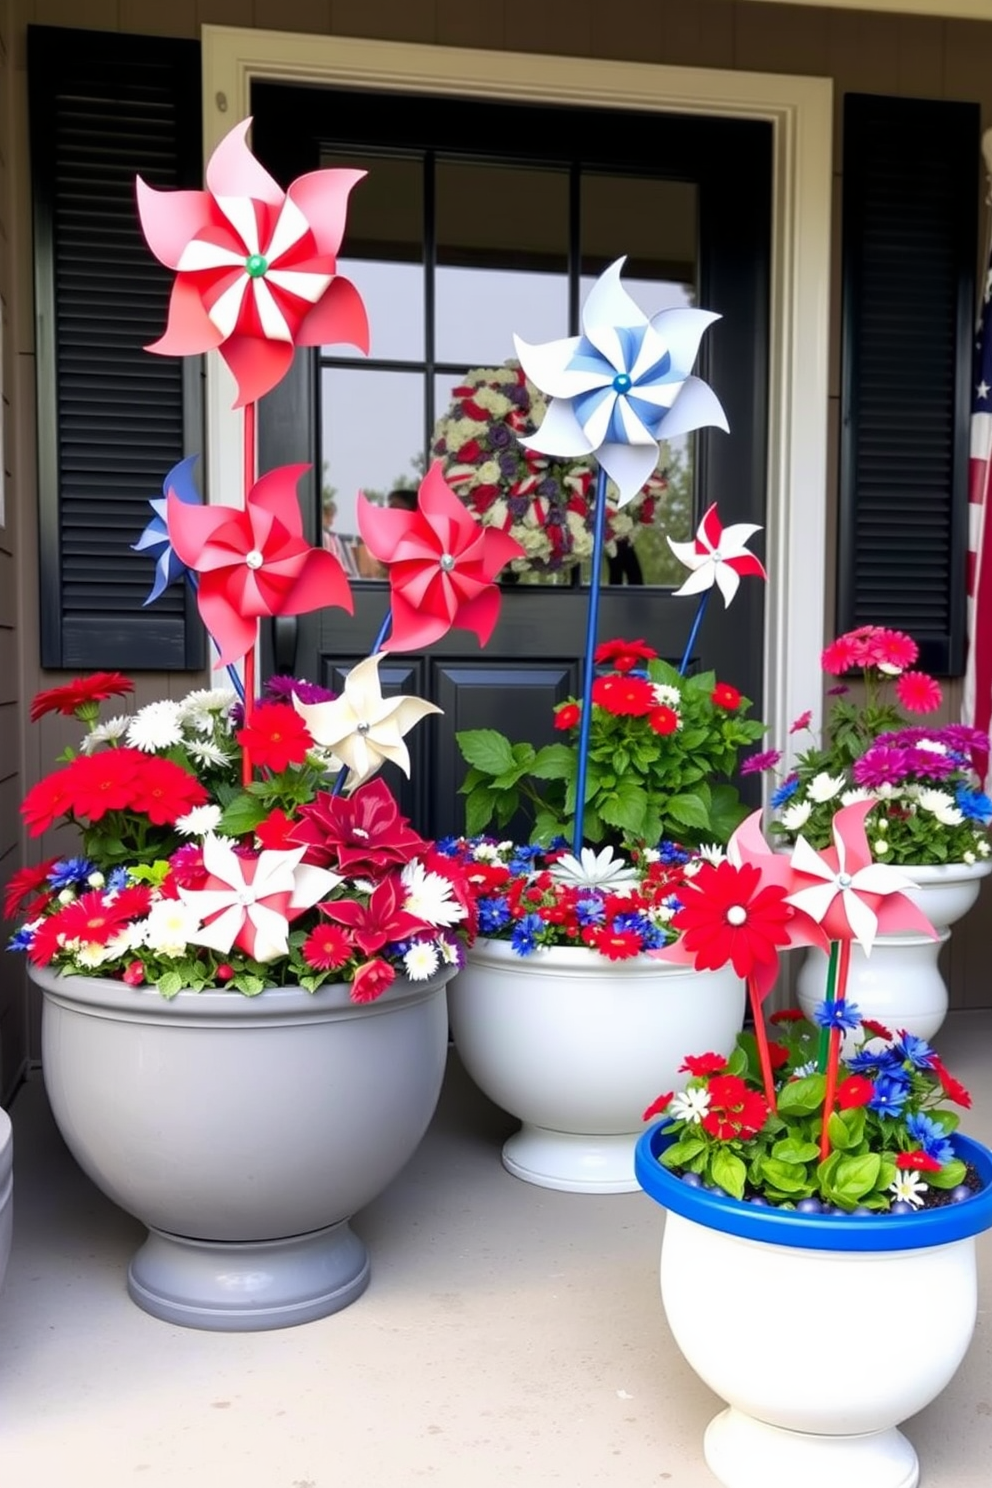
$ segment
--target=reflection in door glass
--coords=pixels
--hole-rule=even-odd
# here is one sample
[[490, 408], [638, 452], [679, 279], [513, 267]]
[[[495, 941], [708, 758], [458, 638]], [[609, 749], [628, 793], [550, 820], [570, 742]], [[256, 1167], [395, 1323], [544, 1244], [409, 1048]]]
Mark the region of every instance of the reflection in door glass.
[[392, 492], [417, 490], [423, 469], [424, 411], [422, 374], [360, 368], [342, 369], [323, 367], [320, 388], [322, 469], [321, 486], [325, 546], [336, 552], [354, 578], [381, 578], [381, 570], [359, 539], [356, 511], [359, 490], [377, 504], [386, 505]]

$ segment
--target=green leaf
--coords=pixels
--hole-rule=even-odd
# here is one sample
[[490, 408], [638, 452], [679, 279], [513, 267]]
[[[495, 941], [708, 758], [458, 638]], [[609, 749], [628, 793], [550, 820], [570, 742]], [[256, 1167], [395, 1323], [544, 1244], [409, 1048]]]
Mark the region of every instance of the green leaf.
[[265, 989], [266, 983], [263, 978], [247, 972], [240, 972], [228, 984], [244, 995], [251, 997], [259, 995]]
[[845, 1151], [859, 1144], [852, 1137], [851, 1133], [839, 1114], [835, 1112], [830, 1115], [828, 1122], [828, 1135], [831, 1148], [836, 1150]]
[[483, 832], [492, 817], [497, 796], [487, 785], [477, 785], [466, 799], [465, 814], [465, 830], [467, 836], [475, 836]]
[[779, 1093], [777, 1099], [778, 1110], [784, 1114], [802, 1115], [815, 1113], [822, 1105], [825, 1093], [825, 1077], [819, 1073], [787, 1082]]
[[507, 825], [518, 809], [519, 801], [518, 791], [514, 790], [497, 797], [495, 808], [495, 817], [497, 825], [501, 830]]
[[540, 811], [536, 815], [530, 841], [535, 844], [547, 845], [558, 835], [568, 835], [563, 828], [563, 824], [560, 819], [555, 813], [548, 811]]
[[963, 1182], [966, 1174], [966, 1165], [960, 1159], [954, 1158], [937, 1172], [929, 1172], [921, 1175], [926, 1183], [931, 1186], [943, 1190], [948, 1190], [956, 1187]]
[[563, 744], [555, 743], [544, 747], [536, 755], [530, 767], [530, 774], [535, 778], [544, 780], [569, 779], [575, 773], [576, 759], [574, 750]]
[[817, 1158], [819, 1154], [819, 1148], [816, 1143], [803, 1141], [798, 1137], [791, 1135], [773, 1144], [772, 1157], [783, 1163], [804, 1165], [810, 1161]]
[[746, 1165], [741, 1159], [724, 1147], [719, 1147], [714, 1151], [710, 1165], [710, 1175], [713, 1183], [738, 1200], [743, 1198], [746, 1175]]
[[165, 998], [171, 1000], [184, 988], [184, 980], [180, 973], [172, 970], [163, 974], [156, 984], [158, 992]]
[[491, 776], [499, 775], [513, 769], [515, 763], [511, 744], [505, 736], [492, 728], [457, 732], [456, 741], [463, 756], [469, 763]]
[[221, 834], [233, 838], [240, 837], [252, 832], [269, 815], [263, 803], [250, 794], [243, 793], [237, 797], [224, 809], [216, 830]]
[[635, 835], [640, 834], [647, 805], [647, 797], [644, 791], [639, 787], [621, 782], [616, 792], [612, 795], [597, 801], [599, 815], [605, 823]]
[[528, 742], [520, 742], [512, 746], [512, 753], [515, 764], [522, 767], [526, 770], [531, 767], [536, 757], [536, 752], [533, 746]]
[[660, 1161], [667, 1168], [679, 1168], [685, 1166], [695, 1158], [706, 1146], [705, 1141], [697, 1137], [686, 1135], [674, 1143], [663, 1152]]
[[707, 831], [710, 825], [708, 811], [701, 797], [695, 794], [679, 794], [669, 798], [665, 807], [667, 815], [683, 826], [700, 831]]
[[881, 1157], [876, 1153], [866, 1153], [858, 1156], [842, 1156], [837, 1164], [833, 1177], [833, 1187], [840, 1196], [847, 1198], [860, 1199], [875, 1187], [879, 1177], [881, 1165]]
[[772, 1185], [781, 1192], [793, 1194], [798, 1193], [809, 1186], [809, 1180], [805, 1166], [792, 1163], [769, 1156], [762, 1159], [760, 1163], [760, 1170], [763, 1182]]

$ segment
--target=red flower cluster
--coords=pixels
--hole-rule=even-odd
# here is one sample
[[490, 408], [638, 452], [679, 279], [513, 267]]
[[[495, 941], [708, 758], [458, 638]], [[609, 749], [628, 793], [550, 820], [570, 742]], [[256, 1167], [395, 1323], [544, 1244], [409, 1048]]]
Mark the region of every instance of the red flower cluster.
[[172, 825], [181, 816], [208, 800], [208, 791], [194, 775], [171, 760], [123, 747], [75, 758], [66, 767], [43, 778], [27, 792], [20, 809], [32, 836], [40, 836], [62, 816], [91, 823], [101, 820], [108, 812], [126, 812], [141, 816], [156, 826]]
[[754, 1136], [762, 1128], [770, 1113], [770, 1109], [763, 1095], [752, 1089], [738, 1075], [713, 1075], [706, 1087], [710, 1097], [710, 1107], [701, 1120], [702, 1128], [719, 1140], [726, 1141]]
[[69, 943], [104, 946], [133, 920], [147, 915], [151, 902], [151, 890], [144, 885], [123, 889], [111, 896], [99, 891], [85, 893], [54, 914], [44, 919], [35, 934], [28, 952], [29, 959], [35, 964], [44, 966], [50, 963], [61, 947]]
[[879, 626], [867, 625], [855, 629], [840, 636], [824, 649], [821, 655], [821, 665], [824, 671], [839, 676], [851, 670], [884, 667], [895, 672], [902, 672], [918, 658], [918, 647], [910, 636], [900, 631]]
[[642, 639], [626, 641], [619, 638], [599, 643], [594, 652], [594, 665], [599, 666], [611, 666], [615, 672], [627, 673], [637, 668], [642, 668], [649, 661], [657, 658], [659, 653]]

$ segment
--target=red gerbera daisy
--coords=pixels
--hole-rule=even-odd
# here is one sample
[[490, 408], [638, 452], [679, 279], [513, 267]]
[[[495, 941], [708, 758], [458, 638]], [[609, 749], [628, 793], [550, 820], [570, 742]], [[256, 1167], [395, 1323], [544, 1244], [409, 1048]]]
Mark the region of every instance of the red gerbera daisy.
[[[132, 785], [129, 809], [138, 814], [144, 815], [156, 826], [170, 825], [195, 807], [206, 803], [209, 798], [206, 788], [191, 772], [170, 760], [156, 756], [141, 756], [143, 765]], [[110, 758], [123, 751], [108, 751], [105, 757]]]
[[852, 1109], [867, 1105], [874, 1095], [875, 1089], [873, 1082], [865, 1077], [857, 1075], [851, 1075], [841, 1082], [837, 1091], [837, 1101], [841, 1110]]
[[642, 679], [613, 674], [594, 680], [592, 691], [592, 702], [615, 716], [644, 716], [653, 710], [656, 706], [653, 688], [650, 683]]
[[786, 888], [774, 884], [761, 889], [761, 869], [750, 863], [738, 868], [726, 860], [718, 864], [704, 863], [686, 886], [684, 907], [674, 916], [673, 925], [682, 932], [685, 949], [694, 953], [696, 970], [716, 969], [731, 961], [738, 976], [746, 979], [760, 968], [776, 964], [779, 947], [788, 944], [786, 925], [793, 913], [786, 901]]
[[631, 641], [616, 639], [600, 643], [594, 654], [594, 663], [598, 666], [611, 665], [616, 672], [625, 673], [645, 665], [647, 661], [657, 658], [658, 653], [642, 639]]
[[687, 1055], [679, 1068], [679, 1072], [687, 1072], [694, 1076], [699, 1077], [719, 1073], [726, 1069], [727, 1063], [725, 1056], [712, 1052], [708, 1052], [697, 1056]]
[[679, 726], [679, 718], [677, 713], [666, 705], [660, 705], [652, 710], [648, 715], [648, 725], [656, 733], [662, 736], [667, 736], [676, 732]]
[[740, 1077], [732, 1075], [716, 1075], [709, 1082], [707, 1089], [710, 1096], [710, 1107], [701, 1120], [702, 1128], [719, 1140], [731, 1140], [755, 1135], [766, 1122], [770, 1110], [765, 1099], [759, 1092], [750, 1090]]
[[577, 725], [581, 716], [581, 710], [578, 704], [569, 702], [560, 706], [554, 713], [554, 728], [559, 731], [568, 731]]
[[37, 865], [24, 867], [13, 874], [6, 885], [3, 913], [5, 919], [11, 919], [25, 900], [44, 885], [51, 869], [59, 859], [52, 857]]
[[317, 970], [325, 971], [336, 970], [345, 964], [352, 956], [352, 946], [346, 933], [340, 926], [333, 924], [319, 924], [302, 944], [302, 955], [307, 964]]
[[650, 1120], [656, 1116], [662, 1115], [667, 1108], [673, 1096], [674, 1092], [670, 1091], [657, 1097], [644, 1111], [642, 1119], [646, 1121]]
[[729, 684], [717, 682], [711, 694], [711, 700], [714, 705], [729, 711], [735, 711], [741, 704], [742, 696], [738, 689]]
[[937, 1075], [943, 1090], [949, 1099], [967, 1109], [971, 1108], [972, 1100], [969, 1092], [957, 1079], [950, 1075], [940, 1058], [934, 1054], [930, 1066]]
[[236, 739], [248, 753], [256, 766], [281, 774], [292, 764], [303, 764], [309, 751], [314, 747], [314, 741], [303, 719], [290, 704], [279, 702], [263, 702], [252, 710], [250, 722], [237, 732]]
[[896, 1167], [901, 1170], [928, 1172], [938, 1172], [941, 1168], [941, 1161], [921, 1150], [917, 1150], [909, 1152], [902, 1152], [896, 1155]]
[[862, 1019], [862, 1027], [870, 1033], [873, 1037], [877, 1037], [889, 1041], [892, 1039], [892, 1033], [886, 1026], [877, 1020], [867, 1017]]
[[70, 807], [75, 815], [91, 822], [99, 821], [107, 812], [126, 809], [132, 805], [135, 785], [144, 767], [147, 757], [137, 749], [121, 747], [88, 756], [78, 756], [63, 772], [71, 784], [73, 799]]
[[356, 1003], [367, 1003], [375, 1000], [382, 995], [395, 980], [396, 972], [390, 964], [380, 959], [373, 959], [359, 968], [351, 984], [350, 999]]
[[34, 698], [30, 710], [30, 721], [36, 721], [48, 713], [57, 712], [66, 716], [76, 715], [81, 718], [95, 718], [97, 711], [96, 704], [113, 696], [122, 696], [134, 691], [133, 682], [118, 672], [96, 672], [86, 677], [77, 679], [69, 683], [39, 692]]
[[585, 943], [591, 945], [602, 955], [613, 961], [629, 959], [639, 954], [641, 947], [641, 938], [635, 931], [629, 930], [622, 931], [612, 930], [602, 925], [586, 927], [582, 935]]
[[910, 712], [923, 714], [935, 711], [940, 707], [942, 700], [942, 691], [938, 682], [928, 674], [918, 671], [908, 671], [899, 677], [895, 685], [896, 694], [902, 706]]

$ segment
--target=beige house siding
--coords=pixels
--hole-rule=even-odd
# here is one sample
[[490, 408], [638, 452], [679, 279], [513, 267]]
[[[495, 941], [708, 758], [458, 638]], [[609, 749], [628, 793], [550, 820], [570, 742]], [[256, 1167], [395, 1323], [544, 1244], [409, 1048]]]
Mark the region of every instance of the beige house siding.
[[[835, 92], [835, 193], [830, 365], [831, 515], [834, 510], [839, 409], [841, 134], [843, 95], [851, 91], [976, 101], [982, 106], [983, 126], [992, 123], [992, 22], [735, 0], [626, 0], [610, 8], [594, 0], [533, 0], [524, 8], [505, 0], [490, 0], [481, 11], [456, 0], [170, 0], [0, 0], [0, 295], [4, 320], [4, 396], [7, 526], [0, 528], [0, 873], [5, 879], [22, 855], [56, 850], [55, 842], [19, 843], [16, 804], [25, 783], [37, 778], [76, 730], [53, 718], [29, 729], [23, 700], [62, 677], [39, 671], [34, 461], [34, 375], [26, 90], [26, 27], [30, 23], [196, 37], [202, 24], [212, 24], [712, 68], [831, 77]], [[988, 939], [978, 910], [955, 933], [947, 953], [954, 1000], [959, 1005], [989, 1005], [992, 994], [983, 974]], [[15, 957], [0, 957], [0, 1095], [10, 1087], [25, 1055], [23, 971]], [[137, 702], [185, 691], [194, 681], [186, 675], [140, 675]], [[827, 593], [833, 594], [833, 520], [829, 521]], [[949, 688], [948, 717], [957, 716], [961, 688]], [[984, 183], [976, 171], [975, 192], [984, 195]], [[36, 1027], [29, 1047], [37, 1052]]]

